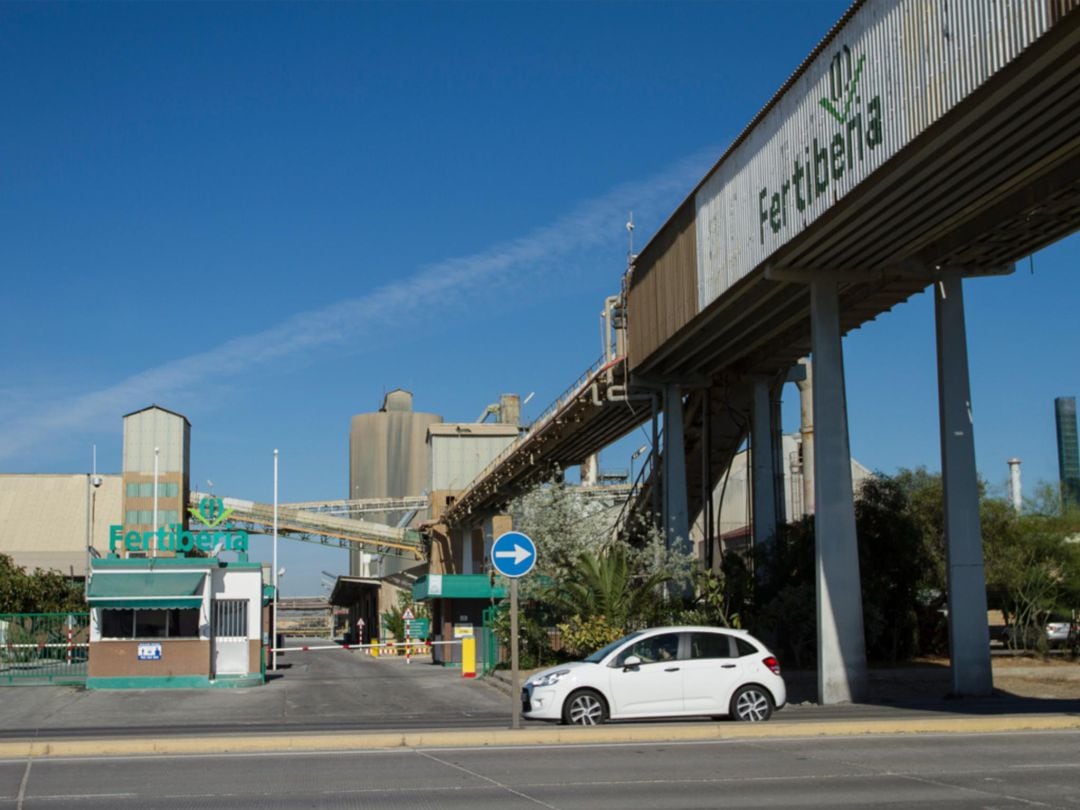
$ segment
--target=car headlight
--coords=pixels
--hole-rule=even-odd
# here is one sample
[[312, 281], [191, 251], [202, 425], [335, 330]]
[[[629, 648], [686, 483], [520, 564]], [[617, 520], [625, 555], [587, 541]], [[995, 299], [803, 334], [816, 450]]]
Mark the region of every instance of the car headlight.
[[542, 675], [542, 676], [532, 679], [532, 684], [536, 687], [541, 687], [554, 685], [564, 676], [569, 674], [570, 670], [564, 669]]

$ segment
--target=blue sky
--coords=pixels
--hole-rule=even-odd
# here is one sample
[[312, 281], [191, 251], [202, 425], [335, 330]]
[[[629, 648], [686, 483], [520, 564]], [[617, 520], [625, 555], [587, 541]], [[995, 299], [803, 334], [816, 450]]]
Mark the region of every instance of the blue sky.
[[[96, 443], [100, 470], [120, 470], [121, 415], [154, 402], [186, 414], [193, 424], [192, 479], [237, 497], [270, 500], [272, 448], [281, 448], [281, 500], [344, 497], [349, 416], [377, 409], [386, 390], [412, 389], [416, 408], [470, 421], [502, 392], [536, 393], [525, 414], [536, 415], [598, 357], [601, 301], [618, 290], [625, 265], [627, 212], [633, 210], [640, 248], [843, 12], [846, 2], [808, 2], [732, 3], [1, 4], [0, 18], [0, 264], [4, 269], [0, 403], [0, 472], [82, 472]], [[1025, 487], [1057, 477], [1052, 398], [1080, 390], [1075, 322], [1077, 241], [1074, 237], [1038, 254], [1012, 277], [969, 281], [966, 288], [978, 465], [987, 480], [1003, 484], [1011, 455], [1023, 458]], [[872, 469], [939, 465], [932, 299], [926, 293], [850, 335], [845, 342], [853, 454]], [[342, 570], [344, 553], [287, 542], [285, 593], [318, 593], [318, 570]], [[797, 421], [797, 394], [785, 394], [788, 428]], [[601, 466], [629, 467], [620, 447]]]

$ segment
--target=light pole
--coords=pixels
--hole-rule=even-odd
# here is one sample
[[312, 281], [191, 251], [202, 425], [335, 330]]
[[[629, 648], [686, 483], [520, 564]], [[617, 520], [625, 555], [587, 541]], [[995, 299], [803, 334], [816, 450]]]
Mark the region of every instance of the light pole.
[[277, 556], [278, 534], [278, 451], [276, 448], [273, 453], [274, 458], [273, 469], [273, 567], [274, 608], [273, 610], [271, 648], [272, 652], [272, 669], [276, 671], [277, 653], [278, 590], [278, 563]]
[[634, 463], [647, 449], [647, 445], [642, 445], [631, 455], [630, 464], [630, 484], [632, 488], [636, 480], [634, 476]]
[[155, 446], [154, 452], [153, 491], [153, 527], [154, 536], [151, 554], [152, 558], [157, 556], [157, 543], [156, 534], [158, 527], [158, 491], [159, 469], [159, 447]]

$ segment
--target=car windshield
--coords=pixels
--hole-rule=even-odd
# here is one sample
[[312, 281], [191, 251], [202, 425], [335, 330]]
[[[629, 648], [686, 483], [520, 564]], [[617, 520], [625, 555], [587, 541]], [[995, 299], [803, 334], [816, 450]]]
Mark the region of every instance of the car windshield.
[[641, 635], [641, 631], [637, 631], [607, 645], [584, 658], [583, 661], [591, 663], [598, 663], [614, 650], [622, 645], [626, 642]]

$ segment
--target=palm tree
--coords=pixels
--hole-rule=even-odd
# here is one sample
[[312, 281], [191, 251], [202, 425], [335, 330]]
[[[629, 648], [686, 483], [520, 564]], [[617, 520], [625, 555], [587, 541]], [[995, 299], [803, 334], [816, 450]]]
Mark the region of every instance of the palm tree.
[[547, 596], [551, 605], [566, 615], [585, 619], [595, 616], [603, 616], [609, 625], [627, 631], [642, 623], [657, 599], [657, 589], [666, 579], [660, 572], [641, 576], [633, 571], [626, 549], [621, 544], [614, 544], [599, 552], [585, 551], [579, 556], [575, 579], [554, 583]]

